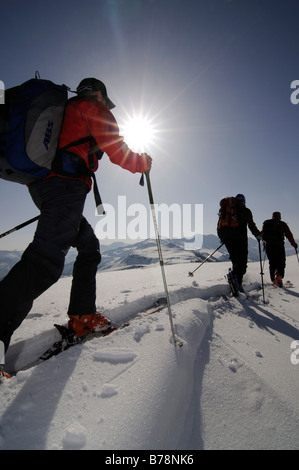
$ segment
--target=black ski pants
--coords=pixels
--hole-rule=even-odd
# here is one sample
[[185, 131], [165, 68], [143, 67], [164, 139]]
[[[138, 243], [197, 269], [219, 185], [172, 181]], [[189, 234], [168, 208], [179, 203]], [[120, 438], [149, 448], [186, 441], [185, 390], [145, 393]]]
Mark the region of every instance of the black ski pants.
[[248, 252], [248, 242], [247, 238], [243, 239], [226, 239], [224, 242], [229, 254], [232, 265], [232, 270], [237, 279], [238, 282], [241, 286], [243, 277], [247, 270]]
[[83, 315], [94, 314], [96, 310], [96, 277], [97, 267], [101, 259], [99, 242], [94, 233], [93, 229], [82, 215], [86, 196], [89, 190], [87, 184], [82, 181], [59, 177], [51, 177], [32, 184], [29, 189], [33, 201], [40, 210], [40, 216], [34, 238], [22, 255], [21, 259], [0, 283], [0, 339], [4, 344], [7, 351], [12, 334], [20, 325], [32, 308], [33, 301], [44, 292], [59, 279], [62, 273], [66, 254], [71, 246], [77, 248], [78, 253], [73, 269], [73, 277], [68, 311], [68, 315]]
[[269, 266], [270, 276], [271, 281], [274, 281], [275, 277], [275, 273], [276, 271], [280, 274], [282, 278], [284, 278], [286, 262], [285, 248], [284, 244], [275, 244], [267, 242], [266, 245], [266, 251], [268, 258], [269, 262]]

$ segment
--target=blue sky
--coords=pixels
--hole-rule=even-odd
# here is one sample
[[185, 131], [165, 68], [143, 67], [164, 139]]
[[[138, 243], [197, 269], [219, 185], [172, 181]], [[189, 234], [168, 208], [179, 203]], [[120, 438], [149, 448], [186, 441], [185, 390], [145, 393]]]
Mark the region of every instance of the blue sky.
[[[106, 83], [110, 97], [117, 106], [113, 112], [120, 125], [134, 112], [149, 116], [158, 131], [156, 140], [146, 149], [154, 158], [151, 179], [155, 203], [203, 204], [203, 233], [216, 233], [219, 200], [223, 197], [243, 193], [260, 229], [264, 220], [271, 217], [273, 211], [280, 211], [296, 237], [299, 238], [298, 195], [299, 106], [291, 103], [291, 83], [299, 78], [299, 34], [298, 26], [299, 2], [295, 0], [88, 0], [83, 3], [75, 0], [45, 2], [30, 0], [0, 0], [1, 30], [0, 80], [9, 88], [32, 78], [37, 69], [43, 78], [75, 88], [81, 79], [93, 75]], [[139, 186], [139, 176], [131, 174], [110, 163], [108, 156], [103, 156], [97, 176], [104, 202], [117, 206], [119, 195], [126, 196], [128, 205], [135, 203], [148, 204], [147, 190]], [[34, 216], [38, 213], [25, 187], [0, 180], [1, 203], [0, 216], [2, 232]], [[31, 239], [35, 230], [33, 225], [1, 240], [0, 249], [24, 249]], [[90, 193], [84, 214], [95, 228], [99, 220], [94, 214], [94, 201]]]

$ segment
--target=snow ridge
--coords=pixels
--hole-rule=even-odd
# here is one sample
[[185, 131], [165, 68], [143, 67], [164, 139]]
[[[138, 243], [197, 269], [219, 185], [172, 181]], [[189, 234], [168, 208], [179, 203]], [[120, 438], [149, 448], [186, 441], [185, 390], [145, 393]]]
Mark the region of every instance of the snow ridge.
[[[130, 324], [106, 337], [93, 339], [43, 363], [17, 373], [16, 377], [1, 384], [0, 407], [0, 449], [66, 449], [141, 450], [248, 449], [295, 449], [299, 447], [298, 434], [299, 411], [297, 396], [299, 377], [294, 357], [299, 359], [299, 289], [275, 289], [265, 282], [266, 303], [262, 302], [259, 263], [250, 263], [245, 281], [246, 294], [236, 298], [229, 297], [229, 288], [224, 278], [230, 263], [210, 263], [191, 280], [188, 276], [189, 264], [167, 265], [167, 274], [175, 332], [183, 344], [183, 348], [174, 348], [172, 338], [159, 267], [102, 273], [98, 274], [98, 310], [107, 313], [116, 324], [129, 320]], [[49, 346], [50, 335], [55, 332], [52, 323], [64, 323], [71, 278], [64, 278], [34, 303], [32, 311], [15, 335], [7, 360], [7, 366], [20, 367], [21, 362], [30, 363], [40, 347]], [[288, 259], [286, 276], [295, 282], [298, 267], [296, 256]], [[149, 311], [157, 305], [163, 307], [148, 316]]]

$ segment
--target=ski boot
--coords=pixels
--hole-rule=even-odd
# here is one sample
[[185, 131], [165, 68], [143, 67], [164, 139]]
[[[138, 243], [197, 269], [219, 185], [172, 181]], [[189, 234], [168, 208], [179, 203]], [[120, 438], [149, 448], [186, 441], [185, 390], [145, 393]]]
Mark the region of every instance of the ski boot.
[[275, 278], [273, 282], [273, 285], [276, 287], [281, 287], [279, 288], [283, 287], [283, 283], [281, 275], [276, 271], [275, 274]]
[[93, 315], [74, 316], [70, 316], [70, 319], [68, 323], [68, 328], [74, 332], [74, 337], [79, 338], [88, 334], [95, 332], [103, 332], [109, 329], [112, 323], [105, 317], [96, 311]]
[[2, 380], [6, 378], [7, 379], [11, 379], [11, 378], [10, 374], [9, 374], [3, 370], [3, 369], [0, 365], [0, 382], [1, 384]]

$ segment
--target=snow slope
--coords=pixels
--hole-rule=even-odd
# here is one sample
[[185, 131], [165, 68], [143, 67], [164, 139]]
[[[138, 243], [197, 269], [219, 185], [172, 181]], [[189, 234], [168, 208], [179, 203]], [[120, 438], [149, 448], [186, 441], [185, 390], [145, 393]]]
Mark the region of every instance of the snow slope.
[[287, 257], [286, 278], [295, 282], [292, 289], [276, 289], [269, 285], [267, 268], [264, 275], [266, 304], [260, 289], [260, 263], [250, 263], [245, 280], [246, 296], [224, 299], [230, 293], [224, 277], [231, 263], [205, 263], [192, 278], [187, 274], [195, 264], [175, 264], [165, 267], [176, 334], [184, 343], [182, 348], [174, 348], [167, 309], [148, 315], [157, 301], [163, 302], [164, 294], [160, 268], [157, 264], [147, 268], [98, 273], [98, 309], [118, 324], [131, 319], [130, 325], [104, 338], [96, 338], [69, 350], [46, 362], [26, 369], [58, 336], [52, 323], [65, 323], [71, 278], [63, 278], [35, 302], [31, 312], [15, 334], [6, 359], [6, 370], [21, 370], [10, 380], [5, 380], [0, 387], [0, 449], [63, 449], [142, 450], [251, 449], [299, 449], [299, 409], [298, 400], [299, 374], [299, 269], [297, 257]]

